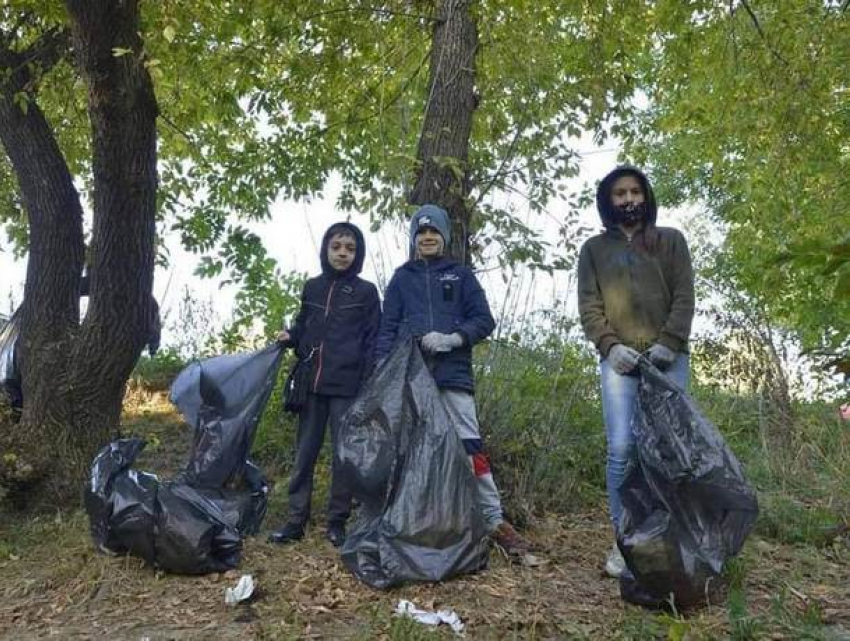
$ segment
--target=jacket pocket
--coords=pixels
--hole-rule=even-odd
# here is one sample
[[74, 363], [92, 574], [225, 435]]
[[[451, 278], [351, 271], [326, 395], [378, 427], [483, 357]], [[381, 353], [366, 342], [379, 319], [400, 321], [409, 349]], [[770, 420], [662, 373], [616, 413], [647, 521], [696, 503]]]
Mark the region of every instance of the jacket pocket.
[[364, 317], [365, 309], [365, 304], [360, 303], [341, 305], [336, 308], [335, 315], [341, 320], [347, 323], [355, 323], [359, 321]]

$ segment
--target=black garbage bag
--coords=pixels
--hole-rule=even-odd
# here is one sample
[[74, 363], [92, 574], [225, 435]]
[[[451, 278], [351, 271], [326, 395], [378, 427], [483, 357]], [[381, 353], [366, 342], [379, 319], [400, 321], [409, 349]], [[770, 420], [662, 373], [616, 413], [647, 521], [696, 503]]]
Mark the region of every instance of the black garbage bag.
[[129, 469], [146, 443], [141, 438], [117, 440], [103, 448], [95, 458], [91, 466], [90, 483], [85, 494], [85, 504], [90, 520], [90, 531], [96, 546], [102, 551], [133, 555], [143, 559], [150, 564], [154, 564], [156, 556], [154, 546], [153, 528], [155, 520], [155, 503], [159, 482], [155, 475]]
[[21, 315], [20, 308], [14, 312], [9, 320], [0, 331], [0, 395], [12, 408], [21, 409], [23, 401], [19, 364], [17, 358], [17, 346], [20, 332]]
[[145, 444], [141, 438], [119, 439], [104, 447], [94, 460], [91, 470], [91, 482], [85, 494], [85, 502], [90, 521], [90, 531], [98, 549], [118, 554], [127, 554], [141, 558], [150, 565], [175, 573], [196, 574], [225, 571], [237, 567], [241, 556], [242, 540], [238, 524], [244, 515], [223, 510], [214, 491], [212, 498], [206, 495], [207, 490], [194, 488], [181, 482], [160, 482], [155, 475], [129, 469]]
[[172, 387], [171, 398], [194, 428], [195, 436], [187, 469], [170, 482], [160, 482], [156, 476], [130, 469], [145, 444], [142, 439], [122, 439], [107, 445], [94, 459], [85, 498], [93, 540], [99, 549], [140, 557], [151, 565], [172, 572], [187, 574], [218, 572], [236, 567], [240, 561], [243, 536], [257, 533], [267, 510], [268, 485], [260, 469], [246, 457], [279, 368], [282, 347], [274, 346], [254, 353], [218, 357], [191, 365], [179, 375]]
[[215, 501], [205, 495], [205, 490], [194, 488], [184, 483], [164, 483], [160, 487], [157, 497], [156, 541], [157, 565], [172, 572], [184, 574], [204, 574], [212, 572], [221, 572], [237, 567], [241, 558], [242, 539], [234, 521], [230, 521]]
[[222, 488], [241, 475], [259, 421], [275, 383], [284, 349], [277, 343], [264, 349], [249, 353], [213, 357], [190, 365], [178, 375], [171, 387], [170, 399], [195, 431], [190, 458], [182, 479], [194, 487]]
[[641, 379], [632, 426], [637, 450], [636, 463], [631, 466], [619, 490], [624, 508], [617, 541], [629, 569], [621, 578], [621, 595], [625, 600], [649, 606], [663, 606], [671, 601], [678, 607], [702, 603], [721, 573], [727, 560], [738, 553], [755, 523], [758, 513], [756, 493], [746, 480], [740, 464], [717, 429], [703, 416], [693, 401], [685, 392], [645, 359], [641, 359], [639, 367]]
[[235, 484], [235, 488], [216, 489], [212, 488], [203, 488], [198, 490], [209, 500], [213, 502], [224, 515], [225, 523], [234, 523], [237, 530], [243, 535], [254, 535], [258, 533], [267, 511], [269, 490], [267, 481], [261, 470], [249, 460], [244, 465], [239, 482]]
[[363, 582], [383, 590], [408, 581], [440, 581], [453, 576], [478, 571], [487, 565], [489, 551], [484, 523], [476, 497], [475, 482], [462, 443], [441, 399], [439, 392], [415, 342], [411, 340], [400, 344], [368, 382], [342, 420], [337, 455], [343, 482], [348, 483], [360, 505], [356, 520], [341, 549], [343, 563]]

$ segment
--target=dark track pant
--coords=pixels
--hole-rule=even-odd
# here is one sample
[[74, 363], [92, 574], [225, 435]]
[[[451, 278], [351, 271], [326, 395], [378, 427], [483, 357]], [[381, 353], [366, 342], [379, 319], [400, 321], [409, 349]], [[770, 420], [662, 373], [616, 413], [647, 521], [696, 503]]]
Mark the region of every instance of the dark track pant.
[[[308, 394], [306, 405], [299, 416], [296, 458], [289, 485], [289, 523], [305, 525], [309, 519], [314, 470], [324, 439], [327, 424], [330, 423], [332, 444], [335, 452], [339, 430], [339, 421], [342, 415], [354, 401], [354, 397], [343, 397]], [[333, 455], [333, 463], [327, 521], [329, 523], [344, 523], [350, 514], [351, 506], [351, 491], [340, 483], [336, 460]]]

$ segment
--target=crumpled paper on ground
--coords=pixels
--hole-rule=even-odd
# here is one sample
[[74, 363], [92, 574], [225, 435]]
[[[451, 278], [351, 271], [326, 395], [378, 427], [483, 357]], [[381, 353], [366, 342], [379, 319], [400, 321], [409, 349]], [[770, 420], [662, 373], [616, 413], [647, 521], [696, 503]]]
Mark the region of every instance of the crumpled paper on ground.
[[464, 625], [459, 616], [453, 610], [441, 610], [434, 612], [421, 609], [411, 602], [406, 600], [400, 600], [396, 607], [395, 614], [401, 616], [406, 616], [412, 618], [418, 622], [431, 626], [437, 626], [441, 624], [449, 625], [454, 632], [460, 635], [464, 634]]

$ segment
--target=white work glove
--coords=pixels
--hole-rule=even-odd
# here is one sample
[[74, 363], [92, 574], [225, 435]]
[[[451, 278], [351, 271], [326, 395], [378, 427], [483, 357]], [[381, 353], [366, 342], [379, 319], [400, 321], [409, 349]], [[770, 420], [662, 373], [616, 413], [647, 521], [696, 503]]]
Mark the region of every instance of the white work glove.
[[434, 331], [423, 336], [420, 343], [423, 351], [431, 353], [446, 353], [463, 345], [463, 339], [462, 335], [458, 333], [446, 334]]
[[628, 374], [636, 367], [640, 354], [634, 349], [622, 344], [616, 344], [610, 348], [607, 358], [615, 372], [622, 375]]
[[676, 356], [675, 352], [664, 345], [659, 343], [654, 343], [647, 352], [647, 356], [652, 363], [661, 370], [665, 370], [673, 364]]

